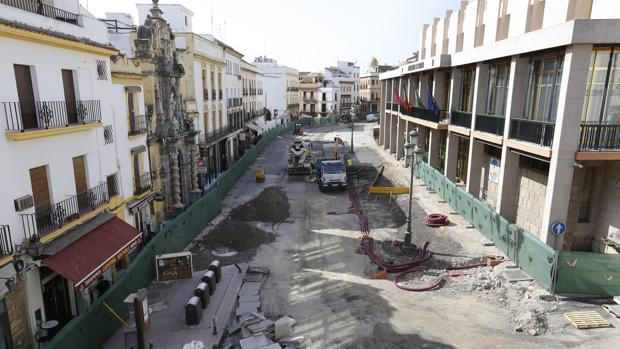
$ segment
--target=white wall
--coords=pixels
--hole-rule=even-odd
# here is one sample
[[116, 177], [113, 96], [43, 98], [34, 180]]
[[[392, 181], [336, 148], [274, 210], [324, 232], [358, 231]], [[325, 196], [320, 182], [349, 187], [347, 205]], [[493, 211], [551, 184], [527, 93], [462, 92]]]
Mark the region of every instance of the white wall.
[[[178, 4], [159, 4], [158, 7], [163, 13], [162, 17], [169, 23], [173, 32], [192, 32], [193, 12], [182, 5]], [[146, 19], [150, 14], [149, 10], [154, 6], [151, 4], [136, 4], [138, 11], [138, 23], [143, 25]]]
[[[5, 137], [0, 137], [0, 157], [12, 165], [0, 172], [0, 183], [12, 183], [3, 187], [0, 197], [0, 222], [10, 225], [14, 243], [20, 243], [24, 237], [20, 217], [13, 207], [13, 199], [32, 194], [28, 169], [48, 164], [48, 177], [52, 204], [76, 194], [73, 172], [72, 157], [86, 154], [87, 177], [89, 188], [106, 180], [106, 176], [118, 171], [117, 165], [127, 164], [128, 155], [121, 153], [117, 154], [116, 141], [127, 137], [127, 124], [123, 96], [117, 87], [113, 89], [109, 72], [109, 57], [78, 53], [68, 50], [4, 38], [0, 38], [0, 47], [12, 47], [0, 57], [0, 76], [5, 76], [7, 83], [0, 85], [0, 100], [5, 102], [18, 101], [13, 64], [21, 64], [30, 65], [35, 78], [34, 85], [36, 100], [45, 101], [61, 101], [65, 99], [62, 84], [61, 69], [70, 69], [75, 71], [77, 96], [77, 100], [100, 100], [102, 125], [114, 125], [115, 129], [114, 135], [115, 143], [104, 145], [103, 128], [55, 136], [19, 141], [9, 140]], [[107, 80], [97, 80], [96, 59], [105, 60], [108, 66]], [[6, 130], [4, 110], [0, 110], [0, 116], [2, 131]], [[18, 213], [33, 213], [35, 209], [31, 209]]]
[[620, 5], [617, 0], [592, 0], [591, 19], [617, 18], [620, 18]]
[[[0, 4], [0, 18], [25, 24], [31, 26], [41, 28], [66, 34], [80, 38], [86, 38], [99, 43], [107, 43], [106, 25], [97, 19], [87, 14], [82, 14], [80, 17], [81, 25], [72, 24], [30, 12], [6, 5]], [[66, 0], [70, 3], [77, 2], [76, 0]], [[77, 10], [71, 12], [79, 14]]]

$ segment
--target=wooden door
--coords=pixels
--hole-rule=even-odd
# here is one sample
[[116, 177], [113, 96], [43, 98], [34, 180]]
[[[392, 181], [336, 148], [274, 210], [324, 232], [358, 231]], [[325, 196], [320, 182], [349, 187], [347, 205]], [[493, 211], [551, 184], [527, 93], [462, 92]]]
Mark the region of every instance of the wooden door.
[[40, 166], [29, 170], [30, 174], [31, 184], [33, 195], [35, 209], [39, 210], [50, 206], [51, 204], [48, 182], [46, 166]]
[[14, 67], [15, 76], [21, 115], [21, 129], [30, 129], [38, 127], [36, 113], [33, 86], [30, 69], [30, 67], [26, 65], [21, 65], [15, 64]]
[[85, 156], [78, 156], [73, 158], [73, 163], [74, 177], [76, 189], [76, 193], [79, 194], [85, 193], [88, 189], [87, 179], [86, 175], [86, 171]]
[[62, 69], [62, 75], [63, 85], [66, 107], [68, 123], [73, 124], [78, 122], [77, 109], [77, 103], [73, 75], [73, 71], [65, 69]]
[[89, 196], [87, 195], [88, 187], [86, 175], [85, 155], [73, 157], [73, 166], [75, 187], [77, 196], [78, 212], [73, 212], [80, 214], [84, 212], [89, 210]]
[[52, 212], [50, 207], [51, 203], [46, 166], [40, 166], [29, 170], [30, 173], [31, 185], [33, 196], [34, 204], [36, 212], [35, 216], [37, 229], [39, 231], [44, 231], [51, 223]]

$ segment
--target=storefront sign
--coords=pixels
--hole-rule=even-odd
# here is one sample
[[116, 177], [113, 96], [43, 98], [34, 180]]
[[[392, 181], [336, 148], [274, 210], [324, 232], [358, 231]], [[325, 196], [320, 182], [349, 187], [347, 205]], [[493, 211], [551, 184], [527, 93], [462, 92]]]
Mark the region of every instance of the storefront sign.
[[97, 278], [112, 267], [132, 250], [141, 242], [143, 238], [143, 234], [140, 234], [132, 241], [120, 250], [114, 255], [109, 258], [102, 266], [92, 272], [88, 277], [84, 279], [80, 282], [75, 285], [75, 287], [78, 293], [83, 290], [95, 281], [97, 280]]

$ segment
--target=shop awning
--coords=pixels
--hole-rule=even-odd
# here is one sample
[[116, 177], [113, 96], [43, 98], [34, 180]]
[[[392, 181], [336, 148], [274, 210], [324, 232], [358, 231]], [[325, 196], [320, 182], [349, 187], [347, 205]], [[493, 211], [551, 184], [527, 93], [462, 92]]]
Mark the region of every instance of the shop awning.
[[260, 134], [264, 133], [264, 129], [260, 127], [260, 126], [253, 123], [248, 123], [244, 126], [248, 126], [247, 127], [254, 130], [255, 131], [260, 135]]
[[96, 280], [98, 276], [110, 268], [142, 241], [142, 233], [116, 216], [112, 216], [99, 225], [91, 224], [92, 230], [86, 232], [82, 232], [82, 236], [51, 255], [43, 259], [42, 264], [52, 269], [74, 284], [78, 292], [82, 290]]

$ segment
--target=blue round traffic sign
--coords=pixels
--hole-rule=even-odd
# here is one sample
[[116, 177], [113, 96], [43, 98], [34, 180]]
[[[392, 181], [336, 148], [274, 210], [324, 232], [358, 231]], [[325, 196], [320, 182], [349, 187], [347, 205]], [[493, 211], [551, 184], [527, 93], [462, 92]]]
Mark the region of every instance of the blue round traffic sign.
[[551, 232], [554, 236], [558, 236], [562, 235], [566, 232], [567, 228], [565, 223], [562, 221], [558, 220], [554, 222], [553, 222], [550, 227]]

